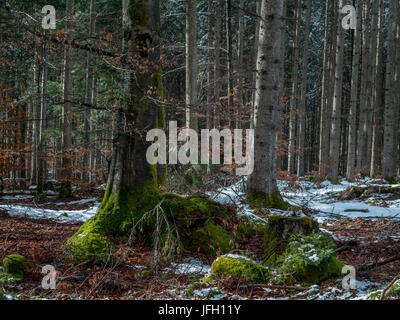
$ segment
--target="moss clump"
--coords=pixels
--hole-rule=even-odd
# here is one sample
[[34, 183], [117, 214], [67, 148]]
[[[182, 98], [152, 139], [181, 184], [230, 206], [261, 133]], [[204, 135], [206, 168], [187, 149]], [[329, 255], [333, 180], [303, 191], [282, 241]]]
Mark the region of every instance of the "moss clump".
[[267, 265], [275, 263], [278, 257], [283, 253], [293, 234], [301, 234], [308, 235], [315, 231], [319, 230], [317, 222], [309, 217], [294, 217], [272, 216], [268, 218], [268, 223], [265, 228], [264, 241], [264, 260]]
[[324, 280], [334, 277], [340, 276], [344, 265], [336, 258], [335, 243], [329, 238], [320, 232], [307, 235], [292, 235], [291, 239], [284, 253], [279, 257], [278, 262], [280, 264], [279, 271], [285, 277], [287, 282], [299, 282], [308, 285], [317, 284]]
[[186, 241], [190, 247], [194, 250], [198, 249], [202, 252], [209, 255], [215, 256], [219, 254], [223, 254], [229, 252], [233, 248], [234, 244], [234, 238], [227, 230], [220, 226], [208, 221], [205, 226], [194, 231], [191, 241]]
[[238, 222], [237, 231], [237, 235], [240, 236], [245, 234], [249, 232], [253, 232], [260, 233], [264, 234], [267, 224], [263, 220], [259, 219], [252, 219], [246, 216], [241, 216], [239, 224]]
[[390, 289], [389, 292], [389, 294], [395, 297], [400, 298], [400, 280], [396, 281]]
[[284, 210], [288, 210], [291, 206], [288, 202], [284, 201], [278, 190], [270, 194], [265, 193], [254, 190], [249, 190], [248, 194], [247, 195], [247, 200], [250, 205], [258, 207], [272, 208], [277, 209]]
[[26, 264], [25, 259], [22, 255], [13, 254], [6, 257], [2, 260], [5, 270], [5, 272], [11, 275], [22, 276], [23, 276], [24, 272], [26, 269]]
[[390, 184], [399, 184], [400, 182], [400, 178], [396, 176], [392, 176], [394, 177], [385, 177], [384, 179]]
[[223, 256], [219, 257], [212, 263], [210, 276], [204, 279], [204, 281], [208, 281], [221, 279], [225, 279], [231, 277], [245, 280], [249, 282], [256, 283], [268, 283], [270, 277], [270, 273], [268, 268], [256, 262], [245, 257], [229, 255], [230, 256]]

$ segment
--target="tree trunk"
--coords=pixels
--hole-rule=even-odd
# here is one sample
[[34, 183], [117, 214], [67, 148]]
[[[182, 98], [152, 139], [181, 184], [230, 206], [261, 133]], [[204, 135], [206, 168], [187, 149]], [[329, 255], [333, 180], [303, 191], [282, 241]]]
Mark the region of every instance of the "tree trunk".
[[[89, 183], [91, 174], [90, 171], [90, 149], [91, 145], [90, 132], [91, 122], [90, 124], [91, 113], [91, 109], [86, 106], [84, 116], [84, 128], [83, 145], [85, 150], [83, 156], [83, 161], [82, 165], [83, 173], [82, 177], [84, 183]], [[85, 103], [91, 105], [93, 104], [93, 58], [92, 54], [89, 50], [87, 54], [86, 78]], [[95, 30], [95, 23], [96, 13], [95, 4], [96, 4], [95, 0], [91, 0], [90, 5], [90, 17], [89, 38], [91, 39], [94, 34]]]
[[197, 57], [197, 0], [187, 0], [186, 27], [186, 127], [198, 131], [198, 118], [196, 114], [198, 113], [197, 106], [198, 108], [197, 97], [197, 63], [198, 65]]
[[220, 64], [221, 54], [221, 0], [216, 0], [215, 27], [215, 40], [214, 44], [215, 48], [215, 54], [214, 77], [214, 93], [215, 105], [213, 109], [214, 118], [213, 120], [214, 128], [219, 128], [220, 124], [219, 108], [220, 104], [221, 84], [221, 68]]
[[[72, 189], [70, 180], [72, 175], [72, 161], [70, 157], [71, 156], [72, 138], [72, 117], [71, 113], [72, 103], [71, 104], [72, 98], [72, 46], [66, 43], [65, 50], [64, 73], [64, 90], [63, 117], [62, 140], [62, 149], [63, 155], [62, 159], [61, 186], [59, 196], [61, 198], [66, 198], [72, 196]], [[74, 12], [74, 0], [67, 0], [67, 15], [66, 38], [69, 43], [72, 39]]]
[[365, 18], [363, 25], [364, 26], [363, 39], [363, 47], [361, 73], [360, 107], [359, 118], [357, 152], [357, 169], [362, 173], [367, 174], [367, 141], [368, 119], [368, 86], [370, 83], [368, 79], [369, 77], [368, 71], [369, 67], [370, 35], [370, 10], [371, 4], [369, 0], [364, 4], [365, 12], [364, 14]]
[[237, 102], [235, 120], [235, 128], [240, 130], [241, 126], [241, 111], [244, 104], [243, 95], [243, 84], [244, 78], [243, 61], [244, 39], [244, 16], [243, 12], [244, 0], [239, 0], [238, 19], [238, 37], [237, 52], [237, 65], [236, 69], [237, 75]]
[[350, 180], [354, 178], [355, 165], [356, 143], [357, 107], [358, 97], [360, 61], [361, 42], [362, 22], [362, 4], [359, 0], [357, 7], [357, 28], [354, 32], [354, 41], [352, 73], [351, 84], [351, 94], [350, 101], [349, 120], [348, 141], [347, 162], [347, 166], [346, 177]]
[[385, 6], [383, 0], [379, 0], [379, 12], [377, 30], [378, 28], [377, 39], [377, 50], [375, 58], [376, 70], [376, 78], [374, 91], [373, 95], [375, 108], [374, 109], [374, 118], [372, 138], [372, 156], [370, 170], [371, 177], [372, 177], [382, 174], [382, 167], [381, 158], [383, 142], [383, 116], [384, 112], [383, 97], [384, 76], [383, 71], [383, 65], [384, 23], [384, 10]]
[[303, 176], [305, 173], [305, 145], [306, 123], [306, 106], [307, 84], [308, 60], [309, 43], [310, 33], [311, 14], [312, 6], [312, 0], [307, 0], [307, 10], [306, 17], [305, 36], [303, 52], [302, 82], [301, 87], [301, 99], [299, 107], [298, 124], [299, 122], [298, 137], [298, 145], [297, 174], [299, 176]]
[[254, 172], [249, 176], [248, 200], [252, 203], [259, 204], [269, 207], [282, 207], [282, 202], [277, 185], [275, 166], [273, 163], [276, 158], [276, 119], [278, 111], [279, 99], [280, 68], [282, 63], [281, 45], [282, 37], [283, 9], [283, 3], [279, 0], [262, 0], [261, 13], [262, 20], [261, 21], [259, 35], [259, 46], [257, 60], [257, 69], [256, 92], [254, 123], [255, 136], [254, 143]]
[[[331, 164], [329, 169], [329, 173], [328, 177], [336, 182], [338, 179], [339, 160], [340, 152], [340, 144], [341, 122], [342, 97], [343, 75], [344, 42], [344, 34], [342, 25], [340, 21], [337, 24], [338, 31], [337, 32], [337, 45], [336, 56], [335, 77], [335, 81], [333, 95], [334, 93], [333, 99], [332, 118], [330, 138], [330, 154]], [[346, 0], [339, 0], [339, 8], [342, 8], [345, 4]]]
[[118, 110], [116, 128], [116, 132], [113, 141], [113, 150], [107, 186], [102, 203], [96, 216], [85, 223], [73, 237], [68, 240], [67, 247], [75, 256], [85, 259], [94, 255], [101, 256], [108, 253], [110, 242], [106, 235], [125, 235], [131, 231], [133, 221], [136, 223], [144, 213], [154, 208], [154, 199], [157, 203], [158, 194], [157, 171], [155, 166], [148, 163], [146, 156], [147, 150], [152, 144], [144, 139], [148, 131], [157, 127], [159, 120], [160, 108], [155, 97], [148, 96], [151, 88], [159, 88], [160, 69], [160, 47], [159, 28], [160, 24], [159, 1], [124, 0], [124, 31], [129, 25], [132, 32], [124, 32], [124, 44], [129, 43], [129, 61], [135, 61], [136, 66], [131, 66], [130, 70], [135, 70], [139, 65], [143, 67], [144, 72], [136, 72], [135, 76], [131, 78], [128, 91]]
[[298, 76], [299, 54], [299, 40], [300, 36], [301, 16], [301, 1], [297, 0], [295, 6], [294, 13], [295, 11], [295, 27], [293, 43], [293, 47], [294, 55], [293, 53], [292, 76], [292, 86], [290, 98], [290, 107], [289, 130], [288, 160], [288, 172], [294, 172], [296, 155], [296, 124], [297, 114], [298, 84]]
[[382, 162], [382, 170], [385, 177], [390, 178], [397, 175], [397, 162], [398, 154], [397, 150], [398, 141], [397, 124], [399, 116], [398, 107], [398, 101], [396, 101], [396, 90], [398, 90], [398, 80], [395, 73], [396, 67], [396, 47], [397, 43], [396, 36], [398, 24], [396, 20], [397, 18], [396, 14], [398, 10], [398, 4], [396, 0], [391, 0], [389, 14], [390, 14], [388, 40], [388, 54], [386, 70], [385, 112], [384, 117], [385, 117], [384, 130], [384, 144]]

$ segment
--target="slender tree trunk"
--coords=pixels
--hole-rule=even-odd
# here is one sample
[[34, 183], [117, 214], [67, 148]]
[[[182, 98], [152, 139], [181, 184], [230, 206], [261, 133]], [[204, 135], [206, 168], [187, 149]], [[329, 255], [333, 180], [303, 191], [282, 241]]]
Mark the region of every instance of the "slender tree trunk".
[[373, 96], [374, 106], [375, 104], [374, 113], [374, 118], [372, 138], [372, 156], [370, 170], [371, 177], [372, 177], [382, 174], [382, 167], [381, 158], [383, 142], [383, 116], [384, 112], [383, 97], [384, 84], [383, 63], [383, 46], [384, 40], [383, 38], [384, 34], [383, 29], [384, 31], [384, 10], [385, 6], [383, 0], [379, 0], [379, 12], [377, 30], [378, 28], [377, 37], [377, 51], [375, 56], [376, 72], [376, 78]]
[[[83, 162], [82, 166], [83, 171], [83, 175], [82, 177], [84, 182], [89, 182], [91, 177], [90, 168], [90, 151], [91, 145], [90, 132], [91, 122], [90, 124], [91, 113], [91, 109], [87, 107], [84, 114], [84, 130], [83, 143], [85, 151], [83, 158]], [[86, 104], [93, 104], [93, 58], [92, 54], [89, 50], [87, 54], [86, 78], [85, 101]], [[96, 1], [92, 0], [90, 2], [90, 17], [89, 38], [91, 39], [94, 34], [95, 30], [95, 25], [96, 11], [95, 7]]]
[[239, 0], [238, 19], [238, 34], [237, 39], [238, 37], [237, 54], [237, 68], [236, 66], [237, 74], [237, 101], [235, 121], [235, 128], [240, 130], [241, 126], [241, 114], [242, 108], [244, 104], [243, 85], [244, 78], [243, 61], [244, 39], [244, 13], [243, 15], [244, 0]]
[[37, 195], [42, 195], [43, 191], [45, 179], [45, 175], [46, 161], [44, 160], [45, 152], [44, 131], [46, 127], [46, 114], [48, 95], [47, 89], [48, 73], [48, 51], [46, 38], [43, 43], [43, 55], [42, 59], [43, 71], [42, 75], [41, 98], [40, 118], [39, 127], [38, 153], [39, 154], [37, 165], [37, 187], [36, 191]]
[[[72, 162], [71, 158], [72, 136], [72, 117], [71, 113], [72, 103], [71, 104], [72, 98], [72, 47], [66, 43], [65, 50], [64, 73], [64, 90], [63, 117], [62, 140], [62, 150], [63, 154], [62, 161], [62, 176], [61, 187], [59, 195], [60, 198], [66, 198], [72, 196], [72, 189], [70, 180], [72, 175]], [[67, 0], [67, 18], [66, 37], [69, 42], [72, 38], [74, 7], [74, 0]]]
[[[326, 0], [325, 5], [325, 16], [324, 39], [323, 60], [322, 75], [321, 102], [319, 143], [319, 174], [324, 177], [326, 173], [326, 167], [328, 155], [326, 151], [329, 136], [326, 129], [327, 125], [327, 117], [326, 115], [328, 112], [329, 83], [330, 75], [330, 57], [329, 34], [329, 19], [332, 15], [333, 2], [330, 0]], [[333, 28], [332, 23], [330, 28]]]
[[[338, 30], [337, 33], [336, 66], [335, 69], [335, 78], [332, 114], [332, 118], [330, 138], [331, 141], [330, 146], [330, 158], [332, 162], [329, 169], [329, 173], [328, 177], [334, 181], [338, 180], [339, 159], [340, 153], [340, 144], [341, 122], [342, 97], [343, 77], [343, 70], [344, 48], [344, 34], [342, 25], [340, 21], [337, 25]], [[339, 8], [342, 8], [345, 4], [347, 0], [339, 0]]]
[[309, 41], [310, 33], [311, 16], [312, 4], [312, 0], [307, 0], [307, 11], [306, 15], [305, 36], [303, 52], [302, 82], [301, 87], [301, 99], [299, 107], [299, 118], [298, 120], [299, 124], [298, 137], [299, 135], [298, 144], [297, 174], [297, 175], [302, 177], [305, 173], [305, 146], [306, 124], [306, 106], [307, 84], [308, 62]]
[[197, 131], [198, 129], [198, 118], [196, 114], [200, 111], [197, 110], [198, 105], [197, 100], [197, 63], [198, 65], [197, 56], [197, 0], [187, 0], [186, 25], [186, 127], [191, 128]]
[[293, 43], [293, 50], [292, 79], [292, 86], [290, 98], [290, 108], [289, 131], [288, 160], [288, 172], [294, 172], [296, 155], [296, 123], [297, 115], [298, 85], [298, 76], [299, 54], [299, 40], [300, 36], [301, 14], [301, 1], [297, 0], [295, 6], [295, 27]]
[[357, 107], [358, 97], [359, 81], [360, 63], [361, 43], [362, 21], [362, 5], [361, 1], [358, 1], [357, 8], [357, 28], [354, 32], [353, 59], [352, 69], [351, 88], [350, 106], [349, 115], [348, 145], [347, 158], [347, 167], [346, 176], [349, 180], [354, 178], [355, 165], [356, 143]]
[[213, 0], [208, 0], [208, 47], [209, 45], [207, 76], [207, 99], [206, 122], [206, 128], [211, 130], [212, 124], [212, 109], [211, 107], [215, 102], [213, 98], [213, 84], [212, 86], [213, 78], [213, 55], [211, 49], [213, 45], [213, 25], [214, 21], [213, 16]]
[[385, 112], [384, 116], [385, 120], [384, 125], [384, 143], [382, 163], [382, 170], [385, 177], [390, 178], [397, 175], [398, 142], [397, 123], [399, 119], [398, 105], [398, 101], [396, 101], [396, 88], [398, 91], [398, 83], [395, 81], [399, 81], [396, 74], [396, 47], [398, 39], [396, 40], [398, 24], [396, 20], [397, 18], [396, 14], [398, 10], [398, 4], [396, 0], [391, 0], [390, 3], [389, 17], [388, 50], [388, 55], [386, 69], [385, 108]]
[[284, 151], [286, 149], [283, 143], [282, 143], [285, 138], [284, 131], [284, 113], [286, 108], [285, 95], [285, 69], [286, 47], [286, 28], [287, 6], [287, 0], [283, 0], [283, 10], [284, 22], [282, 25], [282, 33], [281, 50], [283, 59], [280, 70], [280, 85], [279, 90], [280, 94], [279, 101], [279, 106], [277, 122], [277, 154], [278, 152], [276, 166], [281, 169], [283, 169], [285, 156]]
[[214, 77], [214, 95], [215, 103], [213, 112], [214, 118], [213, 120], [214, 128], [219, 128], [220, 124], [220, 117], [219, 112], [221, 89], [221, 67], [220, 63], [221, 57], [221, 0], [216, 0], [215, 17], [215, 40], [214, 44], [215, 48], [215, 54]]
[[370, 35], [370, 10], [371, 4], [369, 0], [364, 4], [365, 14], [364, 12], [365, 19], [363, 24], [364, 28], [363, 37], [363, 45], [361, 79], [360, 104], [359, 121], [358, 132], [357, 155], [357, 169], [362, 173], [367, 174], [367, 141], [368, 119], [368, 86], [370, 83], [368, 79], [369, 77], [368, 71], [369, 67]]
[[226, 30], [226, 39], [227, 61], [226, 60], [227, 72], [227, 113], [229, 116], [227, 123], [233, 128], [235, 121], [231, 121], [231, 115], [234, 115], [235, 113], [233, 102], [233, 56], [232, 33], [232, 0], [226, 0], [226, 18], [225, 22]]

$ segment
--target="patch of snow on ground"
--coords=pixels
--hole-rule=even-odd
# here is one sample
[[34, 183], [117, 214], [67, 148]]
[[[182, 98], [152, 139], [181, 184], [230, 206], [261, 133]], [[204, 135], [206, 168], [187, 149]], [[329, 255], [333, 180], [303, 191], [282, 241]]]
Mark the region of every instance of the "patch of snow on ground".
[[168, 268], [167, 270], [171, 270], [176, 274], [191, 274], [196, 273], [208, 276], [210, 274], [211, 270], [211, 266], [203, 264], [200, 260], [193, 258], [189, 258], [185, 260], [184, 259], [184, 263], [176, 264], [178, 263], [172, 263], [172, 268]]
[[14, 215], [27, 216], [34, 218], [51, 219], [59, 220], [61, 222], [70, 222], [79, 221], [84, 222], [90, 218], [95, 215], [101, 203], [96, 202], [93, 207], [83, 210], [58, 210], [44, 209], [25, 206], [9, 204], [10, 205], [0, 205], [0, 207], [6, 210], [10, 215]]

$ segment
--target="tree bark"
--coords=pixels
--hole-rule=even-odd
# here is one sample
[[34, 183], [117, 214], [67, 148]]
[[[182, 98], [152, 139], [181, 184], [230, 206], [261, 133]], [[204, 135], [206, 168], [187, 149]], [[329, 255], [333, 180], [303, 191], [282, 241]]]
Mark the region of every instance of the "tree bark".
[[371, 4], [368, 0], [364, 5], [364, 12], [365, 19], [363, 24], [364, 28], [363, 33], [363, 50], [362, 55], [361, 78], [360, 103], [359, 122], [358, 131], [357, 154], [357, 170], [364, 174], [369, 173], [365, 170], [367, 170], [367, 141], [368, 119], [368, 85], [370, 84], [368, 71], [369, 67], [370, 36], [370, 10]]
[[301, 14], [301, 1], [297, 0], [295, 6], [295, 27], [293, 43], [293, 49], [292, 78], [292, 86], [290, 98], [290, 107], [289, 130], [288, 160], [288, 172], [294, 172], [296, 155], [296, 123], [297, 115], [298, 85], [298, 76], [299, 54], [299, 40], [300, 36]]
[[[61, 185], [59, 196], [61, 198], [69, 198], [72, 194], [72, 188], [70, 180], [72, 175], [72, 162], [71, 158], [72, 136], [72, 117], [71, 113], [72, 103], [69, 101], [72, 101], [72, 46], [67, 43], [65, 47], [64, 70], [64, 83], [63, 96], [64, 94], [63, 113], [62, 144], [62, 150], [63, 154], [62, 158]], [[72, 38], [74, 14], [74, 0], [67, 0], [67, 9], [66, 20], [67, 18], [66, 35], [67, 41], [70, 42]]]
[[[91, 113], [91, 108], [85, 108], [84, 119], [84, 129], [83, 144], [85, 150], [83, 156], [83, 161], [82, 165], [83, 173], [82, 177], [84, 182], [89, 182], [91, 178], [90, 167], [90, 149], [91, 145], [90, 130], [91, 125], [90, 121]], [[93, 57], [90, 51], [87, 54], [86, 77], [85, 99], [85, 103], [93, 105], [93, 79], [94, 81], [93, 72]], [[95, 29], [96, 8], [95, 10], [96, 0], [91, 0], [90, 5], [90, 17], [89, 38], [91, 39], [94, 34]]]
[[279, 0], [262, 0], [261, 11], [261, 21], [259, 35], [259, 46], [257, 58], [257, 71], [254, 125], [255, 134], [254, 141], [254, 170], [249, 179], [248, 198], [250, 201], [255, 200], [261, 200], [264, 205], [272, 205], [274, 198], [280, 197], [276, 179], [276, 167], [273, 163], [276, 158], [276, 119], [279, 103], [279, 97], [280, 69], [282, 62], [281, 46], [282, 36], [283, 10], [283, 3]]
[[197, 63], [198, 65], [197, 56], [197, 0], [187, 0], [186, 25], [186, 127], [198, 131], [198, 118], [196, 114], [198, 113], [197, 106], [198, 108], [197, 97]]
[[297, 174], [299, 176], [303, 176], [305, 173], [305, 145], [306, 123], [306, 110], [307, 92], [307, 88], [308, 56], [309, 47], [310, 31], [311, 18], [312, 2], [311, 0], [307, 0], [307, 11], [306, 15], [305, 36], [303, 52], [302, 82], [301, 87], [301, 98], [299, 107], [298, 124], [298, 145]]
[[385, 111], [384, 118], [385, 116], [384, 131], [384, 144], [382, 162], [382, 170], [385, 177], [390, 178], [397, 175], [397, 162], [398, 154], [397, 150], [398, 141], [397, 124], [399, 116], [398, 107], [398, 101], [396, 101], [396, 91], [398, 84], [395, 80], [399, 81], [396, 77], [396, 47], [398, 40], [396, 39], [398, 24], [396, 20], [397, 18], [396, 14], [398, 10], [398, 4], [396, 0], [391, 0], [390, 3], [389, 17], [388, 50], [388, 55], [386, 69], [385, 105]]
[[[341, 122], [342, 97], [343, 77], [343, 69], [344, 47], [344, 37], [343, 28], [340, 20], [337, 24], [338, 31], [337, 32], [337, 45], [336, 56], [335, 77], [335, 81], [333, 94], [334, 94], [333, 98], [332, 119], [330, 137], [330, 153], [329, 155], [332, 162], [329, 169], [329, 173], [328, 177], [336, 182], [338, 179], [339, 160], [340, 152], [340, 144]], [[345, 4], [347, 0], [339, 0], [339, 8], [342, 8]]]
[[360, 67], [359, 65], [360, 61], [361, 45], [362, 19], [362, 5], [361, 1], [358, 1], [357, 8], [357, 28], [354, 32], [353, 59], [352, 70], [350, 102], [349, 119], [348, 142], [347, 160], [347, 164], [346, 177], [350, 180], [354, 178], [355, 164], [357, 129], [357, 104], [358, 100], [359, 78]]

